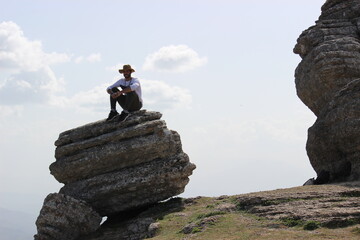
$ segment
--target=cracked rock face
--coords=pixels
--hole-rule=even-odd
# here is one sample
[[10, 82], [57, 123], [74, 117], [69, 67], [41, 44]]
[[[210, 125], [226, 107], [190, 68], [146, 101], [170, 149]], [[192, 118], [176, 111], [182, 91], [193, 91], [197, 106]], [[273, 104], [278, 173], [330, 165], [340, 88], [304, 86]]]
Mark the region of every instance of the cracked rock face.
[[61, 134], [55, 144], [57, 146], [55, 154], [56, 160], [50, 167], [51, 172], [58, 181], [65, 184], [60, 193], [88, 202], [101, 216], [110, 216], [125, 211], [153, 204], [179, 194], [183, 192], [195, 165], [189, 162], [188, 156], [183, 152], [179, 134], [168, 129], [164, 121], [160, 120], [161, 114], [157, 112], [138, 111], [130, 116], [125, 122], [110, 122], [100, 121], [67, 131]]
[[35, 236], [35, 240], [68, 240], [77, 239], [79, 236], [93, 232], [99, 228], [102, 217], [90, 207], [87, 203], [62, 194], [54, 193], [48, 195], [45, 200], [39, 216], [37, 219], [36, 224], [38, 232]]
[[325, 182], [329, 182], [356, 180], [360, 178], [359, 158], [360, 152], [360, 137], [358, 133], [360, 128], [360, 116], [359, 109], [360, 101], [357, 100], [358, 82], [360, 78], [360, 0], [327, 0], [322, 8], [322, 13], [315, 25], [304, 31], [297, 40], [294, 52], [300, 55], [302, 59], [295, 72], [295, 81], [298, 96], [313, 112], [317, 117], [317, 122], [308, 130], [307, 152], [311, 163], [317, 174], [322, 176]]

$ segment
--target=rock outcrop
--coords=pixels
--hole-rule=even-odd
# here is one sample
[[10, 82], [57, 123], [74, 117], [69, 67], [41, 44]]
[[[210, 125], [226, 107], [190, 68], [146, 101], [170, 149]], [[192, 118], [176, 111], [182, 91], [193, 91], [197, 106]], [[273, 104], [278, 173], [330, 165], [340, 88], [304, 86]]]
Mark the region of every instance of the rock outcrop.
[[208, 240], [229, 239], [342, 239], [359, 240], [360, 230], [360, 181], [336, 185], [324, 185], [306, 186], [243, 194], [232, 196], [222, 196], [213, 198], [207, 197], [199, 197], [183, 199], [179, 198], [174, 198], [168, 201], [159, 203], [143, 211], [131, 212], [131, 216], [122, 214], [110, 217], [96, 232], [83, 236], [76, 240], [135, 240], [156, 237], [153, 239], [204, 239]]
[[316, 186], [308, 186], [253, 193], [240, 195], [237, 199], [237, 207], [250, 213], [273, 220], [299, 220], [304, 222], [309, 221], [315, 221], [326, 227], [339, 227], [346, 226], [350, 223], [355, 223], [359, 222], [360, 218], [359, 212], [360, 208], [359, 198], [360, 194], [358, 183], [356, 187], [330, 185]]
[[304, 31], [298, 39], [294, 52], [300, 55], [302, 59], [295, 72], [295, 80], [298, 97], [317, 115], [317, 122], [308, 130], [307, 152], [311, 163], [318, 175], [317, 183], [356, 180], [360, 179], [360, 159], [356, 156], [360, 155], [360, 135], [356, 133], [360, 132], [360, 100], [354, 99], [357, 94], [360, 76], [360, 38], [359, 34], [360, 26], [360, 0], [327, 0], [322, 9], [322, 13], [315, 25]]
[[[60, 182], [66, 184], [60, 190], [60, 195], [84, 202], [102, 216], [115, 216], [142, 209], [182, 193], [196, 165], [189, 162], [188, 156], [183, 152], [180, 137], [177, 132], [167, 129], [166, 124], [161, 118], [161, 113], [142, 110], [134, 113], [124, 122], [112, 121], [100, 121], [89, 124], [61, 133], [55, 143], [57, 147], [55, 153], [56, 161], [50, 165], [51, 174]], [[49, 214], [55, 219], [59, 218], [55, 213], [42, 210], [38, 219], [47, 219]], [[42, 224], [37, 230], [42, 232]]]
[[78, 238], [79, 236], [93, 232], [99, 228], [102, 219], [100, 215], [93, 210], [87, 203], [62, 194], [54, 193], [48, 195], [44, 201], [44, 204], [36, 223], [39, 232], [35, 236], [35, 240], [45, 240], [49, 239], [56, 240], [70, 240]]

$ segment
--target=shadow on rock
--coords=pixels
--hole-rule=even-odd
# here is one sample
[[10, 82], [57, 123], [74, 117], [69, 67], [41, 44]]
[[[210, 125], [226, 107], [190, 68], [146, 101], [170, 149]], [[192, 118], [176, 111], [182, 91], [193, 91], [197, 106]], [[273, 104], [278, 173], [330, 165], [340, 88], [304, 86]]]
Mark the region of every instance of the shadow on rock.
[[159, 229], [159, 224], [155, 223], [158, 219], [162, 219], [166, 215], [175, 212], [183, 211], [184, 205], [182, 198], [172, 198], [170, 200], [134, 210], [126, 211], [110, 217], [106, 220], [96, 232], [79, 238], [78, 240], [122, 240], [136, 240], [153, 237]]

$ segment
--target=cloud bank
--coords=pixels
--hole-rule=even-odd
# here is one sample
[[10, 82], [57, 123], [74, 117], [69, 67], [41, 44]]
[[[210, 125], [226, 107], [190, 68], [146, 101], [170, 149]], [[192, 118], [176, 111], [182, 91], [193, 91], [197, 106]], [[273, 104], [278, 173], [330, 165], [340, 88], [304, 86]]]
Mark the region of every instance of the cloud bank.
[[[15, 22], [0, 22], [0, 100], [3, 110], [7, 106], [19, 106], [23, 104], [36, 103], [58, 103], [62, 97], [56, 96], [65, 92], [65, 82], [63, 78], [58, 78], [52, 69], [52, 65], [62, 63], [73, 61], [76, 63], [85, 62], [97, 62], [101, 61], [101, 55], [98, 53], [91, 54], [86, 57], [81, 56], [74, 58], [69, 54], [52, 52], [48, 53], [44, 51], [41, 42], [27, 39], [21, 29]], [[8, 113], [3, 115], [8, 115], [9, 111], [5, 111]], [[18, 107], [15, 109], [22, 109]]]
[[199, 57], [198, 53], [192, 49], [185, 45], [171, 45], [160, 48], [157, 52], [151, 54], [146, 57], [143, 67], [144, 70], [150, 70], [162, 72], [185, 72], [196, 68], [202, 66], [207, 63], [207, 57]]
[[[57, 77], [52, 69], [52, 65], [67, 62], [79, 63], [84, 62], [97, 62], [101, 61], [101, 53], [91, 54], [86, 57], [73, 57], [67, 54], [54, 52], [50, 53], [44, 52], [41, 41], [35, 41], [27, 39], [19, 26], [13, 22], [0, 22], [0, 109], [1, 110], [0, 116], [19, 115], [25, 104], [40, 104], [73, 109], [84, 109], [88, 111], [102, 112], [108, 110], [109, 101], [109, 97], [106, 92], [106, 88], [111, 83], [100, 85], [88, 90], [80, 91], [72, 96], [66, 96], [65, 81], [63, 78]], [[145, 107], [159, 110], [160, 111], [180, 107], [189, 107], [191, 103], [192, 99], [190, 92], [186, 89], [169, 85], [161, 81], [147, 80], [140, 79], [142, 84], [144, 103]], [[168, 69], [175, 71], [181, 71], [193, 68], [202, 64], [205, 60], [198, 57], [196, 52], [183, 45], [166, 47], [161, 49], [154, 55], [153, 60], [157, 61], [158, 65], [161, 61], [161, 55], [168, 51], [170, 52], [170, 58], [174, 60], [173, 65], [168, 65]], [[122, 64], [117, 64], [116, 69], [121, 68]]]
[[70, 57], [66, 54], [56, 53], [57, 52], [49, 53], [45, 53], [42, 49], [42, 45], [40, 41], [31, 41], [26, 38], [23, 33], [19, 26], [13, 22], [0, 22], [0, 69], [4, 71], [18, 72], [23, 71], [36, 71], [41, 69], [45, 66], [57, 63], [69, 61]]
[[192, 101], [192, 97], [189, 90], [187, 89], [175, 86], [171, 86], [163, 82], [154, 80], [142, 80], [141, 85], [142, 83], [142, 89], [146, 106], [161, 108], [157, 110], [166, 110], [176, 108], [189, 108]]

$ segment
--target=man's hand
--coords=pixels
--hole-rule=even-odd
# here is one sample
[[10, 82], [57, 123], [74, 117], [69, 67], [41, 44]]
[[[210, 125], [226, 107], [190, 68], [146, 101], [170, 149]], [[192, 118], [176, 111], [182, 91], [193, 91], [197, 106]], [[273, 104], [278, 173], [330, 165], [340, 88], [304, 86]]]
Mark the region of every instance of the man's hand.
[[122, 92], [120, 91], [118, 92], [114, 92], [116, 93], [111, 94], [111, 97], [114, 99], [118, 98], [121, 94], [122, 96]]

